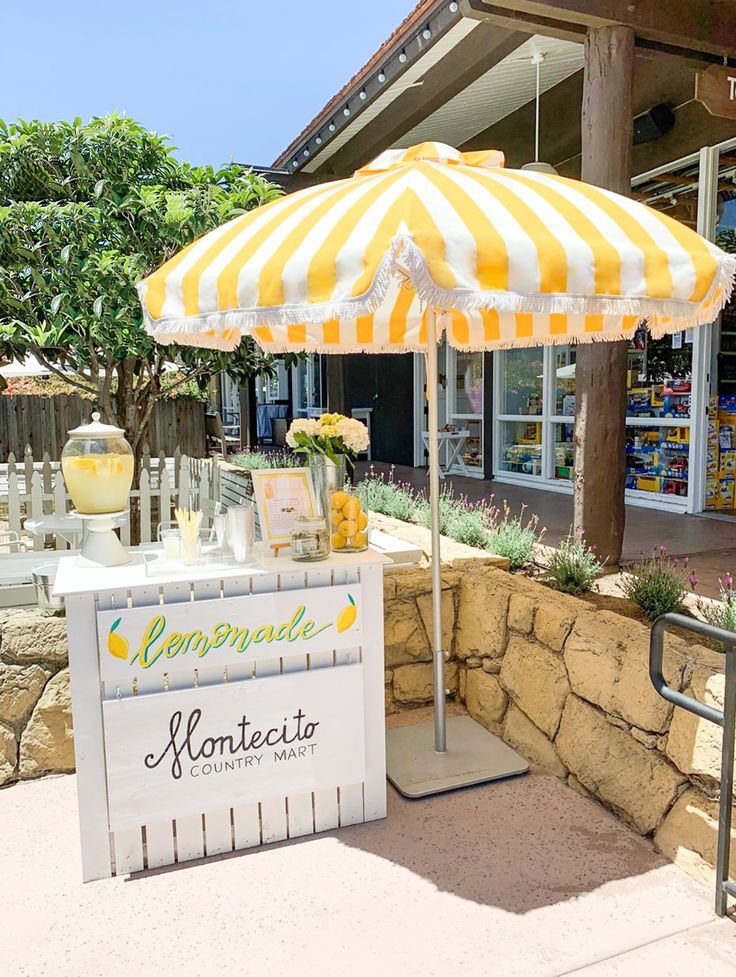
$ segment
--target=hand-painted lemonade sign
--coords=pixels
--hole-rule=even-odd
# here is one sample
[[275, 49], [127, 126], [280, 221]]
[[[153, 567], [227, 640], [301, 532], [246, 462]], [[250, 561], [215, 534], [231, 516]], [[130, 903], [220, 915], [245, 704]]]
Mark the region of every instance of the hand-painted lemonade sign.
[[98, 613], [98, 633], [102, 679], [128, 684], [136, 674], [159, 675], [185, 669], [221, 667], [231, 664], [356, 647], [361, 644], [361, 586], [355, 584], [171, 604], [129, 608]]
[[103, 702], [103, 713], [110, 827], [115, 830], [257, 801], [363, 782], [365, 772], [363, 664], [354, 664], [183, 690], [109, 699]]

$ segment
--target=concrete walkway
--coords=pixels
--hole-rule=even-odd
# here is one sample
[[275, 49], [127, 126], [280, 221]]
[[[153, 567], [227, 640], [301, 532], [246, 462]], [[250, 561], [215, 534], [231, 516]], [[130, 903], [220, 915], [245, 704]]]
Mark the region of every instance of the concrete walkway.
[[[701, 516], [692, 516], [629, 505], [626, 509], [626, 526], [623, 557], [625, 561], [634, 561], [643, 554], [648, 555], [653, 548], [664, 544], [675, 557], [688, 556], [691, 567], [695, 569], [699, 581], [698, 592], [706, 596], [718, 596], [718, 578], [730, 571], [736, 578], [736, 520]], [[493, 494], [498, 505], [506, 498], [516, 513], [526, 503], [528, 515], [537, 514], [540, 526], [546, 526], [545, 543], [554, 547], [568, 533], [573, 517], [571, 496], [563, 493], [480, 479], [453, 476], [442, 483], [472, 501], [488, 500]], [[395, 481], [408, 483], [418, 491], [427, 492], [427, 477], [425, 469], [389, 465], [381, 462], [373, 462], [374, 470], [387, 476], [393, 467]], [[362, 478], [369, 468], [367, 462], [357, 465], [357, 475]]]
[[593, 977], [690, 977], [694, 974], [736, 975], [736, 923], [714, 920], [710, 895], [599, 806], [551, 778], [532, 775], [516, 780], [409, 803], [390, 790], [388, 819], [262, 849], [96, 883], [81, 885], [74, 776], [51, 778], [0, 790], [2, 921], [0, 928], [0, 972], [5, 977], [208, 977], [506, 977], [557, 977], [575, 973]]

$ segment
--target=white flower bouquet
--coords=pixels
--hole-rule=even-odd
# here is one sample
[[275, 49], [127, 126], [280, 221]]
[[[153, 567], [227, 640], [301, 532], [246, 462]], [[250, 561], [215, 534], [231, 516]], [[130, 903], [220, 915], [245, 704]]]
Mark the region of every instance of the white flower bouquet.
[[287, 444], [296, 451], [309, 455], [323, 455], [337, 465], [339, 455], [347, 455], [352, 461], [360, 453], [368, 449], [369, 437], [367, 427], [359, 420], [339, 414], [324, 413], [317, 419], [294, 419], [286, 436]]

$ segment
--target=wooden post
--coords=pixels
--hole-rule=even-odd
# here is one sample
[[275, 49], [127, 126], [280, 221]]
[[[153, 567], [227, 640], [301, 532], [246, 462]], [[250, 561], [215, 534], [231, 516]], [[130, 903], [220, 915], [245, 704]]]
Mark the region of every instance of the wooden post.
[[254, 448], [257, 444], [257, 425], [256, 421], [257, 407], [256, 388], [256, 377], [249, 377], [244, 385], [239, 386], [240, 416], [240, 431], [241, 449]]
[[[621, 556], [625, 523], [625, 442], [627, 341], [582, 344], [577, 348], [574, 497], [574, 526], [576, 534], [584, 530], [589, 545], [595, 545], [600, 558], [616, 565]], [[585, 69], [582, 114], [582, 180], [624, 194], [630, 193], [632, 137], [632, 102], [634, 47], [634, 33], [630, 28], [616, 25], [588, 29], [585, 44]]]
[[332, 413], [348, 414], [345, 394], [344, 373], [344, 356], [335, 354], [326, 356], [327, 400], [327, 409]]

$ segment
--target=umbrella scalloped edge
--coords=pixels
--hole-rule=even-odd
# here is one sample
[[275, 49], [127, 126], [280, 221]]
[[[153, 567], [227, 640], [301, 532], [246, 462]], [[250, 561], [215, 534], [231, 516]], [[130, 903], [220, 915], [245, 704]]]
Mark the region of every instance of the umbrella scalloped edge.
[[[327, 303], [232, 309], [182, 317], [150, 318], [145, 302], [146, 281], [137, 284], [147, 332], [160, 343], [192, 342], [192, 337], [207, 334], [213, 337], [232, 330], [246, 334], [261, 326], [283, 326], [355, 319], [375, 312], [385, 297], [392, 279], [409, 277], [422, 304], [443, 311], [467, 312], [481, 310], [516, 313], [543, 314], [638, 316], [651, 322], [653, 336], [661, 336], [714, 321], [730, 297], [736, 276], [736, 255], [724, 254], [717, 258], [718, 269], [708, 294], [698, 303], [683, 300], [607, 295], [585, 296], [555, 293], [520, 294], [509, 291], [446, 290], [435, 283], [420, 251], [409, 236], [398, 234], [380, 264], [370, 288], [361, 296]], [[553, 343], [600, 341], [631, 338], [634, 329], [599, 334], [519, 337], [513, 340], [490, 341], [479, 344], [453, 344], [461, 349], [485, 349]], [[400, 351], [399, 345], [391, 344], [383, 348], [339, 345], [319, 346], [306, 344], [301, 347], [316, 352]], [[292, 350], [294, 346], [260, 343], [274, 353]], [[226, 348], [231, 349], [238, 343], [228, 339]], [[425, 348], [408, 344], [403, 347], [407, 350]]]

